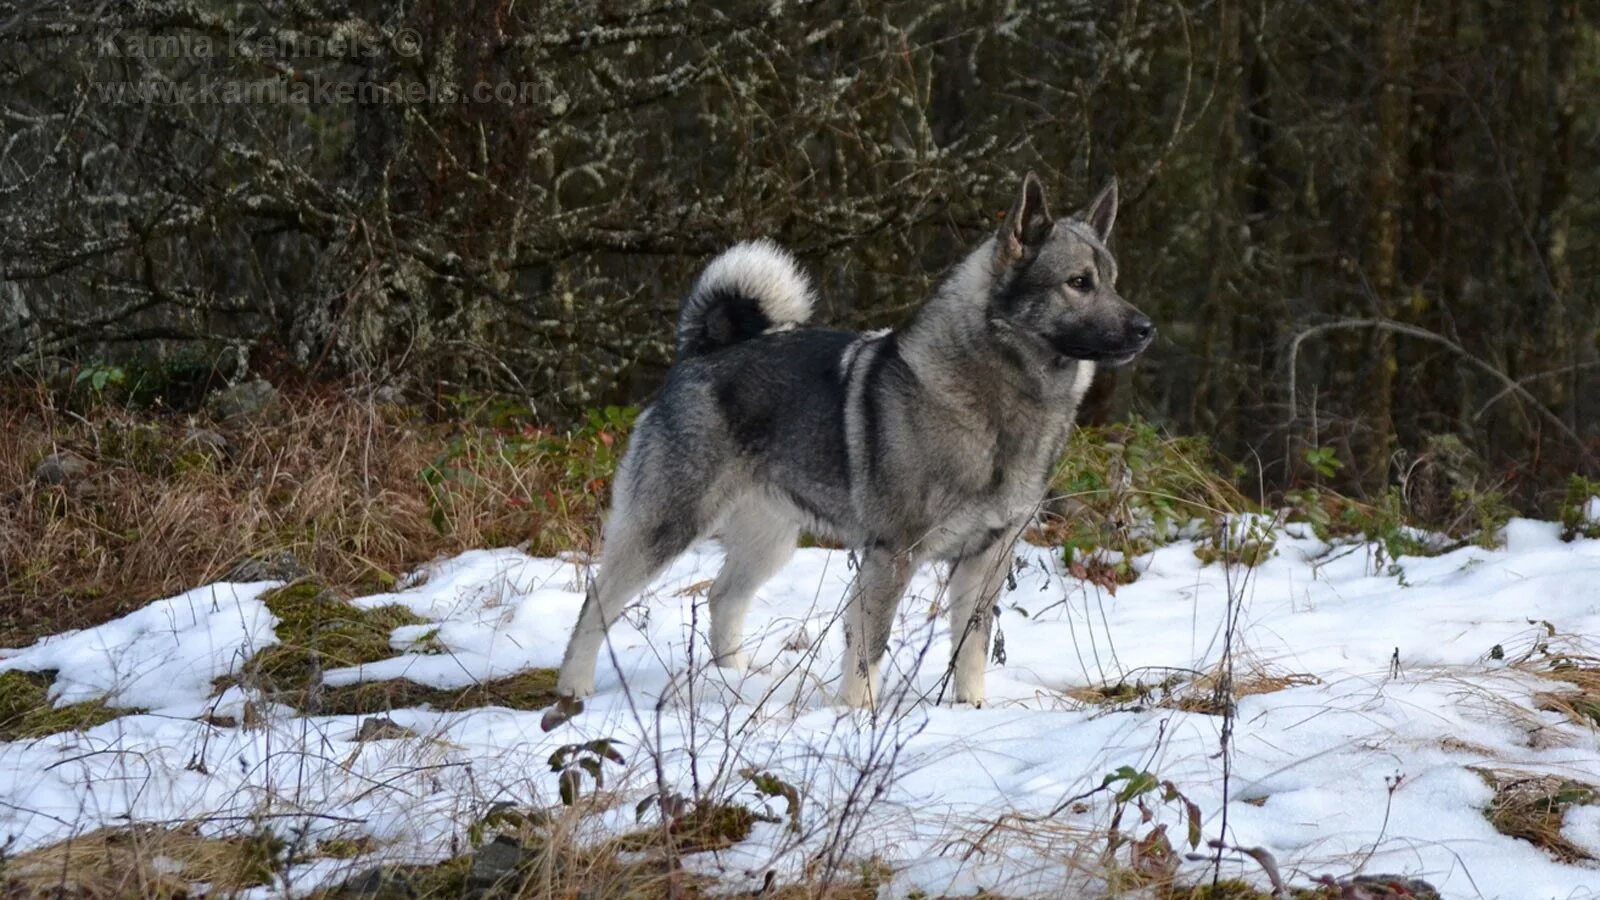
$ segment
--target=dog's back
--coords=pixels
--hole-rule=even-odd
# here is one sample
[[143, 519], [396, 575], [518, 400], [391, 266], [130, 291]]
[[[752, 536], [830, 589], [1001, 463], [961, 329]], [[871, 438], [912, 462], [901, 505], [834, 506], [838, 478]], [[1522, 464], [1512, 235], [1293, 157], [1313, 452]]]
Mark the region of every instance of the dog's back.
[[675, 481], [720, 481], [730, 493], [765, 493], [777, 505], [788, 504], [805, 528], [848, 543], [863, 531], [852, 513], [847, 437], [842, 412], [846, 402], [846, 375], [841, 362], [860, 336], [847, 332], [808, 328], [766, 333], [678, 362], [672, 369], [657, 401], [633, 439], [651, 446], [663, 443], [695, 450], [675, 458], [669, 466]]

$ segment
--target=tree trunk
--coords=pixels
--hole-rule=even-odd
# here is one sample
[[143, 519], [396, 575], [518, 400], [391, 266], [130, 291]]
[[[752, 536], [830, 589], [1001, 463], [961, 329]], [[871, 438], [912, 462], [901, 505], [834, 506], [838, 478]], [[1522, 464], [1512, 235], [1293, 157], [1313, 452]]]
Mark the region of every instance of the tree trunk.
[[[1399, 305], [1398, 296], [1402, 288], [1399, 267], [1402, 236], [1401, 197], [1407, 166], [1411, 96], [1412, 40], [1417, 14], [1417, 0], [1382, 0], [1377, 20], [1381, 78], [1376, 105], [1377, 126], [1369, 189], [1374, 216], [1371, 236], [1369, 266], [1373, 304], [1381, 317], [1392, 318]], [[1371, 405], [1368, 409], [1373, 435], [1363, 467], [1364, 482], [1373, 489], [1381, 489], [1387, 480], [1389, 464], [1396, 447], [1393, 394], [1398, 364], [1395, 340], [1380, 330], [1374, 339], [1369, 382]]]

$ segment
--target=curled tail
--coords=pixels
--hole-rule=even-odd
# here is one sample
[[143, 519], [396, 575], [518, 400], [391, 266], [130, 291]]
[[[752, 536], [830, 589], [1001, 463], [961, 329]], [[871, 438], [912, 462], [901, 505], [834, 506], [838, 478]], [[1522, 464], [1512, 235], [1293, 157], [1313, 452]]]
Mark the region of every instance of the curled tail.
[[805, 323], [812, 313], [815, 297], [811, 284], [792, 255], [772, 242], [765, 239], [740, 243], [723, 252], [709, 263], [682, 305], [677, 335], [678, 358], [704, 355], [771, 330]]

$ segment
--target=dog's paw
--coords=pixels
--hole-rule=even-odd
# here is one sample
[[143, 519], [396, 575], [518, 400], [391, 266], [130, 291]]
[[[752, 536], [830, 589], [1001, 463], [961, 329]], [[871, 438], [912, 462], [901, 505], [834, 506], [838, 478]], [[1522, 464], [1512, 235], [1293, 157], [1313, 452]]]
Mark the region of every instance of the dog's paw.
[[985, 688], [981, 681], [975, 685], [969, 684], [963, 685], [958, 682], [955, 693], [955, 704], [967, 704], [975, 708], [981, 708], [987, 704]]
[[558, 675], [556, 693], [565, 700], [580, 701], [594, 695], [594, 677], [583, 677], [563, 671]]
[[571, 697], [563, 696], [558, 698], [554, 704], [546, 710], [541, 718], [541, 730], [547, 733], [562, 725], [583, 712], [584, 708], [584, 701]]

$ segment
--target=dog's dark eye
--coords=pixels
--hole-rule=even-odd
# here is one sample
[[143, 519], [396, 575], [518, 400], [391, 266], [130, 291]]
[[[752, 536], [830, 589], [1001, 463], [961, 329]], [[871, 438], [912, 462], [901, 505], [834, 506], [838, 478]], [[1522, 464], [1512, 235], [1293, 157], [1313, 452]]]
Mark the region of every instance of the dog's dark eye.
[[1066, 282], [1069, 287], [1078, 292], [1087, 292], [1093, 288], [1093, 280], [1087, 274], [1081, 274], [1070, 277]]

